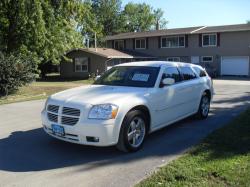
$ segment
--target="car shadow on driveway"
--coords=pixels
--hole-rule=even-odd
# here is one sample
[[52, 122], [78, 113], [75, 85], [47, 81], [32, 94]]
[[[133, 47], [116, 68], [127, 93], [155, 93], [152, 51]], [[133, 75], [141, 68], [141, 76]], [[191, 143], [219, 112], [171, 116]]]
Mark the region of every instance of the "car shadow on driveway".
[[[188, 147], [196, 142], [200, 139], [200, 136], [206, 136], [200, 125], [198, 125], [199, 121], [195, 120], [192, 117], [184, 120], [155, 133], [149, 135], [144, 145], [143, 149], [135, 153], [123, 153], [119, 151], [114, 147], [99, 147], [87, 146], [69, 143], [54, 139], [45, 133], [42, 128], [39, 128], [27, 131], [18, 131], [14, 132], [8, 137], [0, 139], [0, 170], [19, 172], [38, 171], [47, 170], [71, 166], [78, 165], [82, 165], [82, 170], [88, 170], [109, 164], [122, 163], [143, 159], [148, 157], [172, 155], [185, 151]], [[197, 131], [196, 135], [192, 135], [193, 130]]]

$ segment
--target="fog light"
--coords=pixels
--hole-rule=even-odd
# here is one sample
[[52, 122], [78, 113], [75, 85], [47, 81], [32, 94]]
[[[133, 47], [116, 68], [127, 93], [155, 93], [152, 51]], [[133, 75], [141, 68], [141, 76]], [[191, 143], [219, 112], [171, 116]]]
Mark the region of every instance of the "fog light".
[[86, 136], [86, 140], [89, 142], [99, 142], [99, 138], [98, 137], [94, 137]]

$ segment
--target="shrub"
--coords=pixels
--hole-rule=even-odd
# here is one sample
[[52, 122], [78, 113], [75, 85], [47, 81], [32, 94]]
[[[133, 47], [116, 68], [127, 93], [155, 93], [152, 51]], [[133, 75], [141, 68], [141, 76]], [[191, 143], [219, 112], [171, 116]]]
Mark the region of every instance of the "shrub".
[[0, 96], [7, 95], [17, 90], [18, 90], [19, 87], [31, 82], [36, 78], [37, 62], [33, 59], [31, 55], [17, 54], [11, 54], [7, 55], [2, 53], [0, 53]]

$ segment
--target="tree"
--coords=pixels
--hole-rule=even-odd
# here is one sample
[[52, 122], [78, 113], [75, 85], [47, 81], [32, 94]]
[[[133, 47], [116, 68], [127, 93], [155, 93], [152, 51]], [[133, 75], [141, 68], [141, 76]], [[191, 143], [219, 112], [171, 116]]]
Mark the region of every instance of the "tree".
[[165, 29], [168, 22], [167, 21], [163, 16], [164, 16], [164, 11], [162, 9], [158, 8], [159, 9], [154, 10], [154, 18], [155, 30], [158, 30]]
[[152, 8], [148, 5], [144, 3], [142, 4], [128, 3], [125, 7], [123, 13], [126, 19], [126, 31], [132, 32], [145, 31], [150, 29], [154, 23], [154, 16], [152, 12]]
[[54, 64], [59, 63], [59, 60], [65, 51], [74, 47], [79, 47], [83, 45], [83, 38], [81, 34], [77, 29], [76, 15], [78, 15], [84, 5], [81, 0], [72, 0], [72, 1], [56, 0], [36, 1], [32, 0], [2, 0], [0, 3], [0, 22], [1, 26], [0, 33], [1, 33], [0, 38], [1, 46], [0, 50], [8, 54], [15, 52], [29, 52], [33, 57], [39, 59], [38, 63], [42, 71], [42, 75], [46, 74], [42, 66], [51, 60]]
[[121, 10], [121, 0], [93, 0], [92, 3], [93, 10], [97, 19], [97, 21], [101, 26], [102, 24], [102, 32], [104, 36], [115, 34], [121, 32], [121, 27], [120, 27], [122, 23]]

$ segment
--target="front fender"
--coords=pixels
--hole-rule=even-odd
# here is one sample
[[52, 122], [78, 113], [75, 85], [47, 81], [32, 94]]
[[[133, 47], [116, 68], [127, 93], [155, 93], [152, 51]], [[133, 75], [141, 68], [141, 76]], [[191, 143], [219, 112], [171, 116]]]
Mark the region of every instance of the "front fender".
[[115, 121], [115, 132], [116, 142], [118, 142], [121, 126], [126, 115], [130, 110], [138, 106], [145, 106], [149, 110], [150, 116], [151, 114], [152, 113], [148, 104], [148, 102], [146, 98], [132, 97], [134, 98], [128, 98], [123, 102], [118, 105], [119, 106], [119, 110]]

